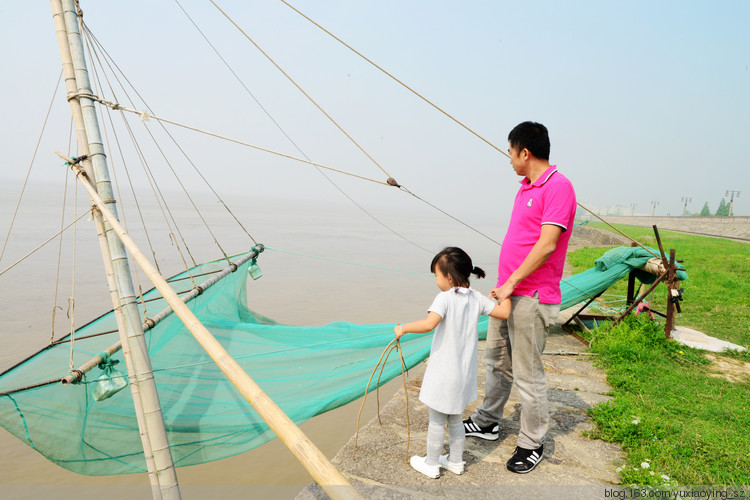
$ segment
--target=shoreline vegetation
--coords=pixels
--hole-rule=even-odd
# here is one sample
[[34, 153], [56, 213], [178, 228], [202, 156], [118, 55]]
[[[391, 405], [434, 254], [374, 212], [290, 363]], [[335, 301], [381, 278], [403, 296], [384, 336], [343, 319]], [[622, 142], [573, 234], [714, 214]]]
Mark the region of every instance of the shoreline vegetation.
[[[583, 334], [591, 344], [591, 351], [597, 354], [597, 364], [606, 374], [614, 400], [593, 406], [589, 413], [596, 426], [588, 437], [621, 444], [626, 462], [617, 469], [623, 485], [651, 485], [665, 487], [681, 485], [750, 485], [750, 388], [750, 352], [706, 353], [665, 338], [663, 320], [653, 320], [646, 314], [632, 314], [614, 329], [607, 325]], [[750, 291], [750, 248], [747, 243], [666, 231], [659, 231], [665, 250], [676, 249], [677, 258], [683, 260], [690, 278], [682, 284], [685, 296], [676, 323], [746, 347], [750, 345], [750, 307], [747, 302]], [[576, 273], [590, 268], [607, 247], [584, 248], [569, 252], [568, 262]], [[599, 307], [614, 309], [623, 307], [627, 283], [623, 280], [608, 291]], [[632, 226], [615, 226], [644, 245], [658, 247], [652, 229]], [[648, 299], [656, 309], [665, 310], [666, 288], [661, 285]], [[610, 230], [602, 223], [591, 223], [589, 227]]]

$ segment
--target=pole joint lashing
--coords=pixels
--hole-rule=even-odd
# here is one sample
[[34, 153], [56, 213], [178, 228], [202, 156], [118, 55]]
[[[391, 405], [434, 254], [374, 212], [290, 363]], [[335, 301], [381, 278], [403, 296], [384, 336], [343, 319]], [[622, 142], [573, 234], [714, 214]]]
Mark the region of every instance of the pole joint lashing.
[[[265, 249], [265, 245], [261, 243], [258, 243], [252, 247], [250, 251], [252, 255], [252, 260], [255, 261]], [[235, 269], [232, 272], [237, 269], [235, 265]]]
[[[99, 103], [115, 111], [120, 110], [128, 110], [128, 108], [125, 108], [122, 104], [104, 99], [96, 95], [89, 92], [76, 92], [74, 93], [69, 93], [66, 98], [69, 101], [83, 97]], [[144, 111], [145, 112], [139, 112], [143, 119], [148, 119], [148, 113]]]
[[73, 369], [71, 370], [70, 370], [69, 374], [73, 376], [73, 379], [71, 380], [68, 379], [63, 381], [63, 385], [66, 385], [70, 383], [75, 384], [76, 384], [81, 381], [84, 375], [84, 372], [78, 369]]
[[68, 166], [73, 166], [77, 165], [83, 161], [87, 160], [89, 157], [89, 155], [85, 154], [78, 157], [71, 156], [70, 158], [66, 160], [65, 165]]
[[392, 186], [400, 188], [401, 186], [393, 177], [389, 177], [386, 182], [390, 186]]
[[76, 9], [76, 14], [80, 21], [82, 22], [83, 16], [83, 11], [80, 6], [79, 0], [74, 0], [74, 2]]
[[72, 101], [74, 99], [78, 99], [82, 97], [87, 98], [93, 101], [99, 102], [102, 100], [97, 96], [89, 92], [77, 92], [73, 93], [69, 93], [66, 98], [68, 102]]

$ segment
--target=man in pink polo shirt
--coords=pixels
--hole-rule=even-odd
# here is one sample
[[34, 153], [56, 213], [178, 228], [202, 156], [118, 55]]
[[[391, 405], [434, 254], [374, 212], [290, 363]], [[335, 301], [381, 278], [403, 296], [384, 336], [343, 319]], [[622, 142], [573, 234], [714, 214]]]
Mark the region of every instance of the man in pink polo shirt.
[[499, 436], [499, 423], [514, 380], [521, 396], [521, 424], [515, 452], [506, 464], [509, 471], [528, 474], [541, 461], [549, 420], [545, 375], [541, 357], [545, 346], [549, 326], [557, 320], [561, 299], [560, 285], [567, 248], [575, 218], [576, 200], [572, 184], [549, 161], [550, 143], [546, 127], [538, 123], [524, 122], [515, 127], [508, 136], [511, 163], [517, 175], [524, 176], [516, 196], [509, 226], [500, 252], [497, 287], [491, 293], [499, 301], [511, 297], [512, 310], [508, 320], [490, 321], [485, 348], [486, 375], [485, 395], [482, 403], [464, 425], [466, 435], [495, 441]]

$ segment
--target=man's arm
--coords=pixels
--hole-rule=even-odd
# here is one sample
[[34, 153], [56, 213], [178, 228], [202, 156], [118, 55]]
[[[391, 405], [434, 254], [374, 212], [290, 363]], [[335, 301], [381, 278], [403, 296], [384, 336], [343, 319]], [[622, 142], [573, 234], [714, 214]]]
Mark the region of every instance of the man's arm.
[[504, 284], [499, 287], [492, 290], [492, 294], [500, 303], [510, 296], [517, 285], [524, 279], [543, 265], [554, 251], [557, 245], [559, 238], [563, 231], [562, 227], [552, 224], [544, 224], [541, 228], [540, 237], [522, 263], [509, 277]]

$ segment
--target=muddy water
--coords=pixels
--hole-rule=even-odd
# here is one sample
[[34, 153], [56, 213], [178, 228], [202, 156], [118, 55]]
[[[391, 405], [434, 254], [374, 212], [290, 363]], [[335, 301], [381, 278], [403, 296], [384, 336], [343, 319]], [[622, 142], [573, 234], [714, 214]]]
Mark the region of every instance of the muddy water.
[[[394, 210], [378, 216], [400, 235], [389, 232], [351, 206], [320, 203], [290, 206], [289, 202], [231, 200], [230, 205], [254, 238], [270, 247], [259, 259], [265, 277], [248, 285], [248, 302], [252, 309], [284, 323], [318, 325], [339, 319], [365, 324], [409, 321], [421, 317], [437, 290], [428, 271], [433, 252], [447, 245], [463, 246], [492, 277], [498, 249], [495, 244], [437, 214], [418, 210], [408, 214]], [[48, 344], [52, 331], [52, 312], [55, 308], [54, 337], [65, 335], [71, 326], [69, 299], [74, 298], [73, 323], [80, 326], [110, 308], [98, 246], [92, 224], [85, 219], [75, 229], [66, 230], [61, 250], [57, 239], [0, 277], [0, 371]], [[184, 498], [229, 497], [291, 498], [312, 479], [278, 439], [246, 453], [220, 461], [177, 469]], [[5, 431], [0, 429], [0, 496], [4, 498], [150, 498], [146, 475], [91, 477], [74, 474], [49, 462]], [[1, 271], [60, 229], [62, 195], [49, 191], [30, 192], [22, 205], [0, 265]], [[360, 401], [307, 421], [301, 428], [327, 457], [332, 457], [354, 433]], [[176, 251], [159, 208], [145, 204], [144, 219], [154, 224], [148, 235], [164, 275], [179, 272], [183, 257], [189, 261], [190, 255]], [[181, 227], [177, 239], [185, 239], [196, 262], [221, 257], [210, 233], [189, 214], [189, 207], [179, 207], [171, 214]], [[217, 239], [228, 254], [240, 252], [252, 246], [252, 241], [218, 205], [210, 200], [201, 207]], [[4, 242], [18, 193], [5, 190], [0, 193], [0, 237]], [[126, 214], [129, 230], [138, 243], [149, 249], [136, 212]], [[479, 227], [498, 239], [508, 221], [496, 220]], [[361, 417], [363, 424], [375, 415], [375, 400], [371, 395]], [[401, 383], [397, 379], [384, 387], [380, 398], [390, 398]], [[67, 224], [75, 215], [69, 194], [65, 218]], [[491, 288], [490, 281], [473, 283], [479, 290]], [[150, 288], [142, 274], [136, 278], [145, 289]], [[84, 212], [86, 204], [80, 201], [77, 214]], [[422, 250], [404, 237], [431, 251]], [[60, 366], [61, 375], [69, 368]]]

